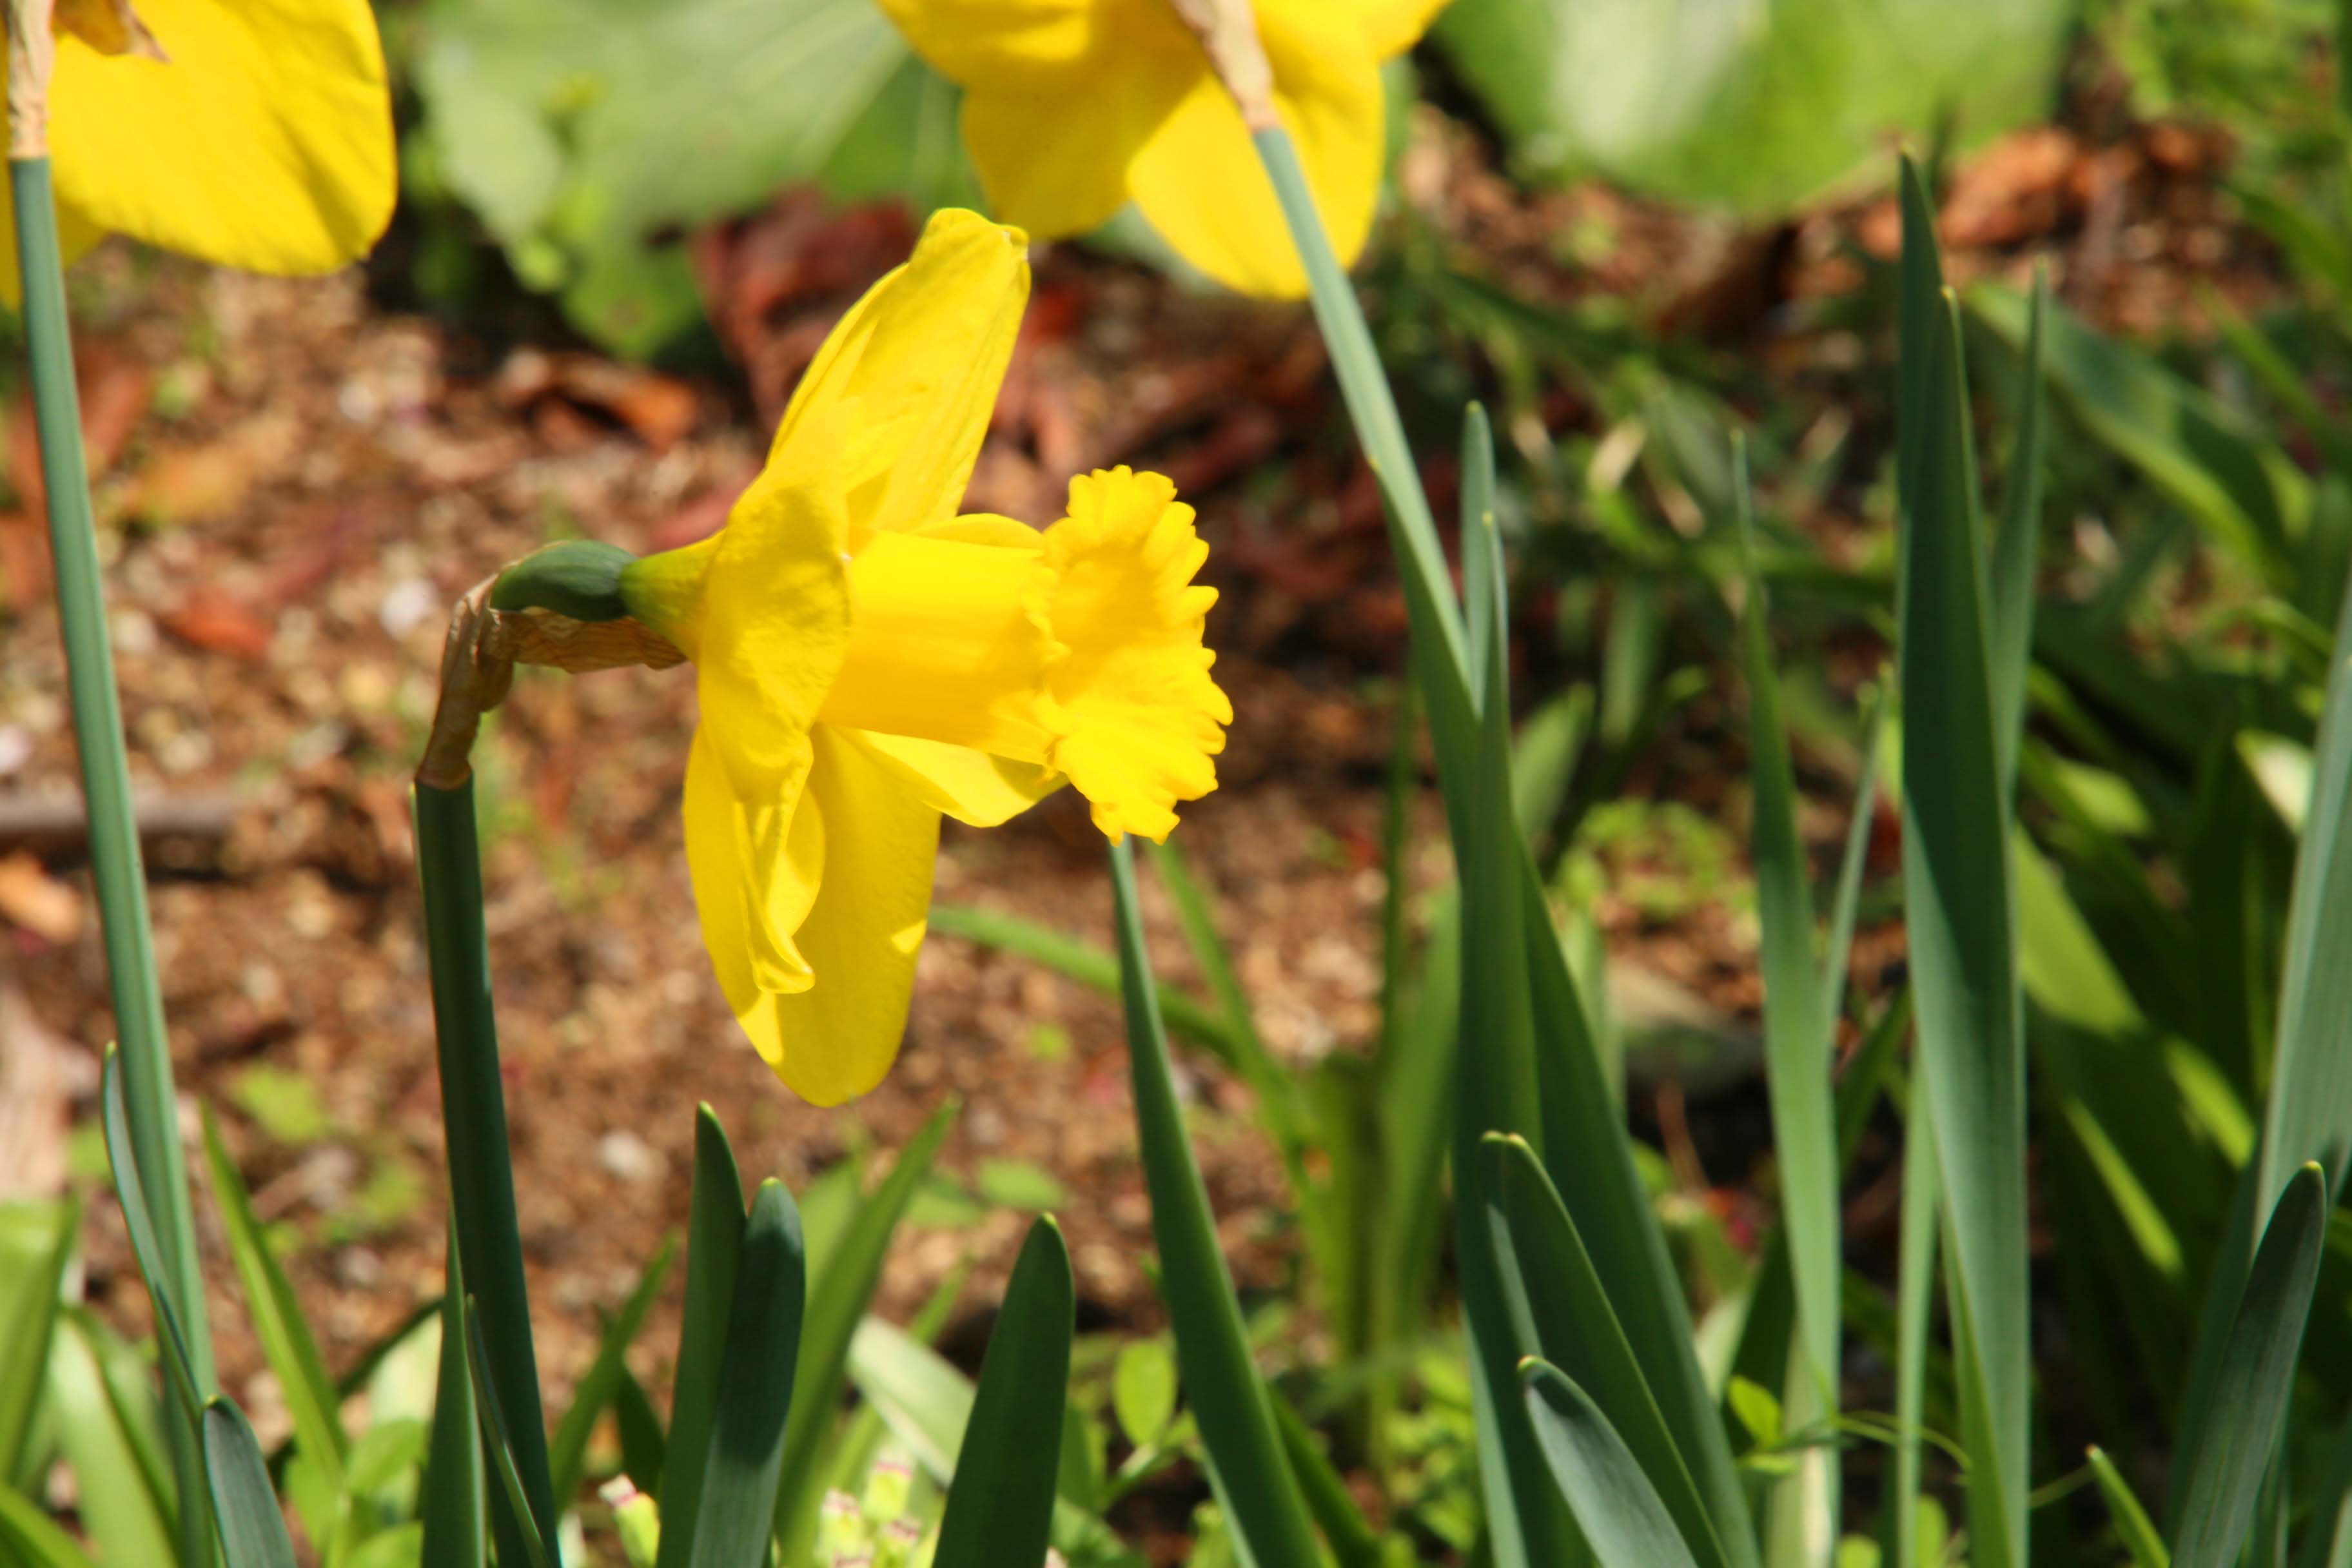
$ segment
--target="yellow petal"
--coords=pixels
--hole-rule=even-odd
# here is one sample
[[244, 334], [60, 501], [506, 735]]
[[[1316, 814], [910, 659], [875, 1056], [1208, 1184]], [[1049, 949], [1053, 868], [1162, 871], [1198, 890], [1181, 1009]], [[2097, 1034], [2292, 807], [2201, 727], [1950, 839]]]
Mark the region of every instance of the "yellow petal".
[[107, 229], [215, 263], [278, 274], [331, 270], [364, 254], [388, 223], [395, 190], [393, 130], [382, 50], [368, 0], [138, 0], [137, 10], [166, 58], [101, 54], [73, 33], [58, 38], [51, 104], [52, 154], [59, 201]]
[[[1074, 67], [1098, 58], [1112, 31], [1114, 7], [1097, 0], [880, 0], [881, 9], [918, 54], [943, 75], [967, 88], [986, 82], [1041, 84], [1062, 80]], [[1129, 5], [1139, 21], [1145, 5]]]
[[814, 971], [814, 984], [796, 994], [771, 994], [745, 1026], [784, 1083], [817, 1105], [834, 1105], [873, 1089], [888, 1071], [903, 1035], [918, 954], [925, 931], [936, 855], [939, 813], [901, 788], [884, 766], [827, 726], [814, 732], [815, 762], [808, 788], [825, 818], [826, 859], [824, 881], [799, 934], [799, 947]]
[[[850, 615], [845, 546], [847, 526], [842, 496], [810, 452], [811, 470], [772, 462], [735, 506], [698, 575], [699, 598], [684, 615], [684, 644], [695, 650], [703, 726], [740, 798], [777, 794], [793, 784], [807, 764], [807, 735], [848, 647]], [[669, 636], [668, 610], [650, 600], [640, 609], [633, 597], [633, 609]], [[838, 431], [848, 410], [835, 408], [822, 423]]]
[[1097, 6], [1096, 30], [1069, 49], [1067, 28], [998, 39], [987, 59], [968, 49], [954, 57], [970, 75], [961, 119], [963, 140], [995, 213], [1047, 239], [1082, 234], [1109, 220], [1128, 201], [1130, 165], [1170, 115], [1209, 76], [1205, 56], [1162, 0], [1141, 5]]
[[1049, 761], [1091, 802], [1094, 823], [1114, 840], [1130, 830], [1161, 842], [1175, 825], [1174, 803], [1203, 796], [1216, 786], [1213, 763], [1233, 716], [1229, 701], [1209, 675], [1215, 656], [1203, 643], [1205, 614], [1216, 598], [1214, 590], [1191, 583], [1207, 553], [1193, 527], [1193, 508], [1176, 502], [1174, 484], [1162, 476], [1120, 468], [1072, 479], [1068, 515], [1046, 533], [1046, 556], [1058, 576], [1051, 615], [1052, 632], [1066, 650], [1047, 675], [1058, 738]]
[[794, 941], [816, 898], [824, 868], [824, 835], [820, 808], [804, 792], [805, 775], [787, 795], [746, 800], [734, 793], [707, 729], [698, 731], [687, 769], [684, 814], [687, 856], [704, 937], [723, 990], [739, 1018], [761, 1016], [768, 994], [807, 988], [814, 972]]
[[863, 750], [879, 766], [888, 772], [903, 789], [937, 810], [971, 826], [997, 826], [1068, 782], [1044, 764], [992, 755], [978, 749], [910, 737], [828, 727], [827, 731]]
[[[0, 198], [0, 303], [13, 310], [20, 305], [22, 295], [13, 216], [13, 202]], [[105, 231], [60, 201], [57, 212], [60, 247], [64, 262], [69, 266], [103, 239]]]
[[[1406, 52], [1425, 35], [1449, 0], [1371, 0], [1359, 7], [1351, 3], [1348, 7], [1355, 12], [1367, 46], [1375, 59], [1384, 61]], [[1280, 0], [1274, 5], [1261, 5], [1261, 10], [1278, 8]]]
[[[1234, 100], [1214, 79], [1202, 77], [1146, 144], [1130, 169], [1130, 191], [1147, 219], [1187, 261], [1239, 292], [1282, 298], [1304, 296], [1307, 281], [1273, 189]], [[1343, 264], [1352, 263], [1363, 246], [1377, 200], [1384, 145], [1382, 95], [1376, 58], [1356, 31], [1320, 11], [1286, 7], [1261, 14], [1261, 33], [1275, 76], [1276, 109], [1297, 148], [1329, 239]]]
[[769, 473], [829, 473], [845, 495], [848, 522], [845, 548], [854, 553], [877, 531], [906, 530], [952, 518], [975, 462], [1014, 342], [1030, 285], [1025, 236], [957, 208], [933, 215], [908, 263], [881, 280], [835, 328], [788, 405], [769, 458]]

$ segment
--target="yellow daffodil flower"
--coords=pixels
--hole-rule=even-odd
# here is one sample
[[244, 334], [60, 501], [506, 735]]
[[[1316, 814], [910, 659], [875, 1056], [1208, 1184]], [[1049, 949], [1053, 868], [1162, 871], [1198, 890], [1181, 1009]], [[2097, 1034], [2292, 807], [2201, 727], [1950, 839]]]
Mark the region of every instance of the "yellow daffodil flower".
[[[1103, 224], [1130, 199], [1183, 258], [1234, 289], [1278, 298], [1304, 295], [1306, 277], [1235, 101], [1212, 72], [1205, 49], [1166, 0], [879, 0], [918, 54], [965, 89], [961, 123], [964, 142], [996, 214], [1046, 238], [1083, 233]], [[1442, 7], [1443, 0], [1256, 0], [1257, 28], [1273, 74], [1274, 103], [1297, 150], [1324, 224], [1343, 264], [1360, 254], [1374, 214], [1385, 142], [1381, 63], [1410, 48]]]
[[1231, 708], [1211, 675], [1202, 622], [1215, 593], [1191, 581], [1207, 553], [1170, 480], [1121, 468], [1072, 480], [1067, 516], [1043, 532], [1003, 517], [956, 514], [1012, 351], [1029, 284], [1024, 236], [963, 211], [935, 215], [908, 262], [879, 283], [835, 326], [785, 411], [764, 469], [710, 541], [634, 563], [621, 574], [621, 596], [631, 613], [695, 660], [702, 717], [687, 765], [687, 852], [704, 934], [727, 997], [752, 1042], [789, 1087], [816, 1104], [835, 1104], [878, 1083], [897, 1052], [927, 916], [940, 815], [982, 826], [1001, 823], [1066, 781], [1087, 797], [1102, 832], [1165, 837], [1177, 803], [1209, 793]]
[[[369, 0], [59, 0], [54, 12], [55, 67], [49, 88], [47, 130], [61, 238], [68, 261], [110, 231], [216, 264], [280, 274], [320, 273], [364, 254], [388, 224], [395, 191], [394, 145], [384, 62]], [[13, 302], [19, 295], [12, 218], [0, 202], [0, 293]]]

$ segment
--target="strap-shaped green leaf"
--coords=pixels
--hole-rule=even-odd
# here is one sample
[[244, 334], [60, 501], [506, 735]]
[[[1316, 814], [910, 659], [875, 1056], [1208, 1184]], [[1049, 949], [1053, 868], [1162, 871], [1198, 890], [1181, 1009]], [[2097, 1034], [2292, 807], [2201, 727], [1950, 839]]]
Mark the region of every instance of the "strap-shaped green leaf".
[[2106, 1452], [2095, 1445], [2087, 1450], [2086, 1459], [2097, 1487], [2107, 1505], [2117, 1538], [2130, 1557], [2134, 1568], [2168, 1568], [2169, 1555], [2154, 1523]]
[[[348, 1441], [340, 1419], [341, 1401], [291, 1284], [270, 1249], [243, 1180], [207, 1108], [203, 1119], [205, 1152], [215, 1202], [263, 1354], [279, 1384], [294, 1426], [297, 1448], [322, 1475], [334, 1494], [341, 1495]], [[322, 1521], [305, 1519], [306, 1527], [323, 1538]]]
[[2227, 1568], [2236, 1563], [2252, 1521], [2286, 1411], [2325, 1240], [2328, 1203], [2326, 1177], [2316, 1162], [2305, 1164], [2290, 1180], [2265, 1229], [2222, 1352], [2219, 1385], [2229, 1393], [2208, 1406], [2203, 1426], [2184, 1435], [2174, 1471], [2187, 1479], [2173, 1550], [2174, 1568]]
[[80, 1218], [79, 1201], [68, 1198], [50, 1204], [26, 1203], [0, 1206], [0, 1224], [8, 1229], [0, 1238], [0, 1262], [8, 1266], [0, 1279], [0, 1479], [15, 1475], [38, 1399], [51, 1341], [61, 1314], [60, 1284], [73, 1250]]
[[34, 1568], [98, 1568], [96, 1564], [62, 1528], [54, 1523], [38, 1505], [5, 1485], [0, 1483], [0, 1544], [26, 1560]]
[[1137, 1125], [1166, 1299], [1181, 1368], [1207, 1456], [1232, 1526], [1259, 1564], [1312, 1563], [1318, 1554], [1314, 1531], [1283, 1453], [1265, 1390], [1259, 1382], [1201, 1177], [1182, 1124], [1138, 907], [1131, 849], [1123, 840], [1109, 850]]
[[1553, 1478], [1600, 1564], [1651, 1568], [1697, 1568], [1685, 1540], [1640, 1466], [1601, 1411], [1578, 1385], [1557, 1368], [1532, 1357], [1522, 1370], [1526, 1401], [1537, 1436]]
[[421, 1562], [449, 1568], [482, 1568], [488, 1560], [488, 1510], [482, 1443], [468, 1357], [465, 1284], [454, 1216], [448, 1226], [434, 1414], [418, 1507], [423, 1531]]
[[215, 1520], [226, 1563], [236, 1568], [296, 1568], [293, 1547], [257, 1442], [245, 1415], [232, 1402], [217, 1396], [205, 1406], [202, 1420], [202, 1444]]
[[941, 1524], [933, 1568], [1003, 1568], [1045, 1560], [1053, 1519], [1074, 1324], [1075, 1289], [1067, 1250], [1052, 1218], [1034, 1221], [1016, 1263], [987, 1352], [956, 1462], [955, 1479]]
[[555, 1553], [538, 1528], [515, 1456], [509, 1423], [502, 1408], [499, 1390], [493, 1379], [477, 1299], [468, 1294], [463, 1307], [464, 1345], [480, 1438], [507, 1500], [509, 1519], [529, 1568], [559, 1568]]
[[761, 1568], [766, 1563], [803, 1344], [803, 1325], [808, 1300], [806, 1258], [798, 1212], [783, 1184], [772, 1179], [762, 1184], [753, 1200], [745, 1228], [698, 1501], [690, 1568]]
[[740, 1173], [725, 1130], [707, 1102], [697, 1109], [686, 1278], [679, 1346], [672, 1390], [672, 1416], [664, 1459], [659, 1504], [663, 1528], [657, 1552], [657, 1568], [682, 1568], [691, 1558], [707, 1454], [742, 1247], [746, 1215]]
[[1542, 1357], [1584, 1391], [1603, 1413], [1657, 1495], [1692, 1558], [1706, 1568], [1720, 1568], [1728, 1561], [1707, 1509], [1622, 1329], [1604, 1282], [1542, 1165], [1523, 1140], [1489, 1134], [1482, 1149], [1483, 1186], [1496, 1254], [1507, 1281], [1526, 1300]]
[[796, 1378], [797, 1394], [785, 1435], [782, 1477], [777, 1497], [776, 1532], [790, 1558], [796, 1552], [804, 1555], [826, 1481], [828, 1439], [838, 1415], [851, 1341], [875, 1291], [890, 1238], [918, 1188], [924, 1181], [957, 1111], [952, 1102], [939, 1109], [902, 1150], [880, 1189], [861, 1205], [826, 1253], [809, 1295]]
[[1904, 876], [1921, 1072], [1940, 1162], [1966, 1436], [1973, 1550], [1983, 1568], [2016, 1568], [2024, 1562], [2030, 1409], [2024, 1056], [2007, 854], [2009, 815], [1996, 737], [1976, 467], [1958, 322], [1935, 254], [1932, 209], [1916, 167], [1906, 162], [1902, 182], [1905, 247], [1901, 269], [1898, 371], [1899, 652], [1904, 731]]

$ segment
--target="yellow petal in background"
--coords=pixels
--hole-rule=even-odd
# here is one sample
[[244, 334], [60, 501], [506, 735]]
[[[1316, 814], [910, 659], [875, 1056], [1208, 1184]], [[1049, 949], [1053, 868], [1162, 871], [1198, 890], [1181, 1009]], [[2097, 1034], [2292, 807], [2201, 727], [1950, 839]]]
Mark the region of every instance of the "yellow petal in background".
[[[1236, 107], [1220, 82], [1204, 76], [1144, 147], [1129, 172], [1132, 195], [1144, 215], [1183, 258], [1236, 291], [1292, 299], [1306, 294], [1306, 279], [1272, 186]], [[1344, 266], [1360, 253], [1377, 202], [1385, 143], [1383, 100], [1376, 59], [1353, 26], [1339, 26], [1319, 7], [1277, 6], [1260, 13], [1261, 32], [1274, 72], [1276, 106], [1297, 148], [1328, 235]]]
[[[1448, 0], [1371, 0], [1367, 4], [1357, 4], [1355, 0], [1318, 0], [1355, 16], [1366, 44], [1376, 60], [1386, 61], [1406, 52], [1425, 35]], [[1281, 6], [1286, 0], [1273, 0], [1274, 6]]]
[[395, 152], [383, 55], [368, 0], [138, 0], [138, 13], [165, 58], [102, 54], [71, 32], [58, 39], [51, 109], [52, 153], [58, 202], [93, 226], [215, 263], [276, 274], [330, 270], [361, 257], [383, 232], [394, 205]]
[[826, 862], [823, 884], [799, 935], [798, 947], [814, 970], [814, 984], [797, 994], [767, 996], [745, 1026], [786, 1086], [815, 1105], [834, 1105], [869, 1090], [888, 1072], [903, 1035], [931, 892], [940, 813], [900, 787], [892, 773], [828, 726], [817, 730], [810, 793], [825, 818]]

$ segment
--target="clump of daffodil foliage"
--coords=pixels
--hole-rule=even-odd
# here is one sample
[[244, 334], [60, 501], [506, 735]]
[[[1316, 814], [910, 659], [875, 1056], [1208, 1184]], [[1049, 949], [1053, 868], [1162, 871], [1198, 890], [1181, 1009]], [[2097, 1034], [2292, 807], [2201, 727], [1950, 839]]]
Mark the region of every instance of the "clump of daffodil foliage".
[[[218, 0], [60, 0], [54, 9], [55, 68], [48, 92], [47, 129], [61, 246], [68, 261], [111, 231], [214, 263], [273, 274], [330, 271], [363, 254], [383, 230], [394, 204], [395, 153], [383, 55], [367, 0], [276, 0], [267, 5]], [[13, 219], [0, 202], [0, 296], [14, 303], [19, 292]]]
[[[921, 57], [963, 88], [961, 135], [996, 216], [1049, 239], [1097, 229], [1130, 200], [1185, 260], [1234, 289], [1273, 297], [1303, 297], [1307, 281], [1240, 108], [1175, 6], [1123, 0], [1086, 0], [1011, 20], [992, 0], [882, 0], [882, 7]], [[1271, 75], [1272, 105], [1296, 145], [1325, 226], [1343, 265], [1361, 251], [1377, 203], [1386, 144], [1381, 63], [1409, 50], [1444, 6], [1430, 0], [1379, 0], [1339, 6], [1314, 0], [1258, 0], [1254, 16]]]
[[1026, 237], [963, 211], [934, 216], [908, 263], [877, 284], [834, 329], [782, 418], [765, 468], [711, 539], [628, 564], [617, 585], [628, 613], [694, 659], [702, 716], [686, 770], [686, 847], [704, 935], [726, 995], [753, 1044], [789, 1086], [810, 1101], [832, 1105], [873, 1088], [896, 1057], [925, 927], [940, 816], [994, 826], [1066, 783], [1086, 798], [1101, 832], [1165, 839], [1180, 803], [1211, 792], [1231, 706], [1211, 677], [1203, 619], [1216, 595], [1192, 581], [1207, 552], [1170, 479], [1121, 468], [1072, 479], [1066, 515], [1043, 531], [1000, 515], [958, 514], [1028, 297]]

